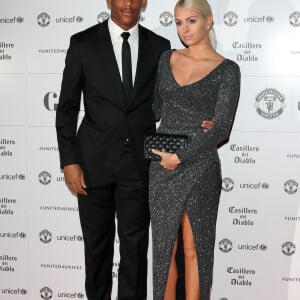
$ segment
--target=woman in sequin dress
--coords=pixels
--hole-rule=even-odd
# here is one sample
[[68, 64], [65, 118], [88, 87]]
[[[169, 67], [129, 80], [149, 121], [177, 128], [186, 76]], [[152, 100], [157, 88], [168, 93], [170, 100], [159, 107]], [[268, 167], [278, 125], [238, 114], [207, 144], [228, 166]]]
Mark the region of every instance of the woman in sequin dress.
[[[188, 135], [189, 139], [188, 146], [174, 154], [161, 152], [153, 150], [154, 154], [161, 156], [161, 162], [153, 161], [150, 168], [150, 192], [149, 196], [153, 239], [153, 274], [154, 300], [176, 300], [177, 268], [175, 258], [177, 243], [178, 230], [181, 224], [182, 232], [185, 267], [185, 290], [186, 300], [209, 300], [212, 281], [213, 259], [215, 239], [216, 222], [221, 186], [221, 176], [220, 165], [217, 149], [218, 145], [228, 139], [234, 118], [240, 87], [240, 70], [236, 63], [223, 57], [214, 50], [213, 43], [213, 19], [211, 9], [206, 0], [179, 0], [175, 7], [175, 16], [178, 35], [187, 48], [179, 50], [169, 50], [163, 53], [159, 63], [153, 108], [157, 121], [161, 121], [158, 132]], [[199, 125], [199, 120], [209, 120], [215, 116], [215, 123], [212, 130], [205, 132]]]

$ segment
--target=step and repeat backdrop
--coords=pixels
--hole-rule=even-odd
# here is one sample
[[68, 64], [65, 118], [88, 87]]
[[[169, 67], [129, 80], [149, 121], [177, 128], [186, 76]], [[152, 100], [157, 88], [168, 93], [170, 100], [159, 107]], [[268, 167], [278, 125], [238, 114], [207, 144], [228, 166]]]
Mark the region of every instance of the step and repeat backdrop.
[[[215, 21], [219, 53], [239, 63], [242, 73], [241, 96], [230, 141], [220, 149], [223, 173], [223, 183], [217, 230], [212, 300], [299, 300], [300, 290], [300, 52], [300, 0], [211, 0]], [[84, 264], [82, 235], [79, 222], [76, 198], [67, 189], [60, 169], [54, 124], [65, 57], [71, 35], [108, 18], [110, 13], [105, 0], [0, 0], [0, 299], [11, 300], [86, 299], [84, 288]], [[174, 0], [149, 0], [146, 11], [141, 15], [141, 24], [170, 39], [174, 48], [182, 48], [177, 36], [173, 14]], [[118, 250], [119, 240], [115, 238], [115, 257], [112, 270], [114, 285], [112, 300], [116, 298], [119, 259]], [[152, 299], [151, 266], [151, 245], [149, 251], [149, 299]], [[82, 107], [79, 120], [85, 114]]]

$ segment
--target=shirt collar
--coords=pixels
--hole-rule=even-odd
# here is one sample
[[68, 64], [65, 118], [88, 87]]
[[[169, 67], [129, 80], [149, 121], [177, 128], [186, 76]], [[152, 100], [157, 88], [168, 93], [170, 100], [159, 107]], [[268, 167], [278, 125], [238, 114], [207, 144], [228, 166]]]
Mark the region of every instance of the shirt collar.
[[[111, 18], [110, 17], [108, 21], [108, 26], [110, 34], [112, 41], [116, 41], [117, 39], [121, 38], [121, 35], [124, 31], [125, 30], [120, 27], [114, 22], [113, 22]], [[130, 38], [135, 39], [139, 38], [138, 37], [138, 22], [134, 27], [131, 28], [127, 31], [125, 31], [130, 33]]]

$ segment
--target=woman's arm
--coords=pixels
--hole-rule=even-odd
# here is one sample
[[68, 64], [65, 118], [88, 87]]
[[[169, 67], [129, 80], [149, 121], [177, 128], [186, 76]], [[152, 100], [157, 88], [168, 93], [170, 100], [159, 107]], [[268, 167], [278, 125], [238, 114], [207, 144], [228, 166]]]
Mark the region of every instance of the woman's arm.
[[235, 114], [240, 91], [240, 69], [236, 63], [232, 63], [228, 68], [221, 84], [218, 92], [215, 110], [215, 123], [213, 128], [209, 132], [205, 133], [200, 131], [192, 135], [188, 146], [176, 153], [179, 159], [183, 163], [192, 160], [200, 154], [215, 148], [229, 137]]

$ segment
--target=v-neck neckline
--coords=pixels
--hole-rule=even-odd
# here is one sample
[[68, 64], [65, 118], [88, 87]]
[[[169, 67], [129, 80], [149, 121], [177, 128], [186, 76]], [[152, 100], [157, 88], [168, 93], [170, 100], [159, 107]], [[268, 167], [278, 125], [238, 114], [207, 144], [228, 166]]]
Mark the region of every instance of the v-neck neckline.
[[216, 71], [222, 65], [227, 61], [227, 58], [225, 58], [214, 68], [204, 76], [202, 78], [187, 84], [181, 85], [176, 79], [172, 70], [171, 65], [171, 57], [173, 53], [176, 50], [171, 50], [168, 61], [169, 61], [169, 68], [171, 76], [173, 80], [176, 84], [178, 87], [182, 88], [194, 85], [195, 84], [199, 83], [203, 81]]

